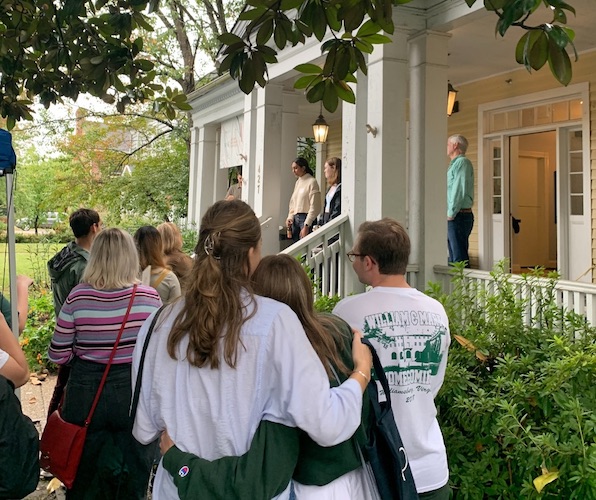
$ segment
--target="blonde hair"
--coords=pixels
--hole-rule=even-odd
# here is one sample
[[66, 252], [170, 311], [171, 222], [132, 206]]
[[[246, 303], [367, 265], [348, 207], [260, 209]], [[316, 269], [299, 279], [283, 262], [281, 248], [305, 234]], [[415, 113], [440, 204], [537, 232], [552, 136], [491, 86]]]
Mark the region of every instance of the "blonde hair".
[[297, 260], [285, 254], [264, 256], [251, 278], [255, 293], [275, 299], [288, 305], [297, 315], [305, 331], [310, 342], [326, 370], [330, 379], [332, 375], [330, 364], [345, 375], [351, 372], [338, 354], [338, 350], [343, 348], [346, 343], [346, 336], [340, 331], [342, 320], [329, 315], [324, 316], [315, 312], [314, 307], [313, 286], [304, 269]]
[[181, 233], [177, 225], [171, 222], [165, 222], [157, 226], [157, 229], [162, 237], [163, 251], [166, 255], [178, 250], [181, 250], [183, 245], [183, 241]]
[[[258, 247], [261, 237], [261, 228], [258, 220], [251, 208], [240, 200], [221, 201], [211, 206], [202, 218], [194, 263], [187, 281], [183, 307], [176, 319], [168, 338], [167, 347], [169, 355], [175, 360], [177, 347], [183, 338], [188, 336], [187, 359], [190, 364], [197, 367], [208, 366], [216, 370], [220, 365], [219, 342], [223, 338], [225, 363], [234, 368], [236, 364], [241, 328], [245, 321], [256, 313], [256, 304], [253, 299], [249, 278], [250, 267], [249, 250]], [[244, 291], [248, 292], [248, 301], [244, 297]]]
[[137, 251], [132, 235], [118, 228], [109, 228], [98, 233], [91, 246], [89, 260], [82, 277], [82, 282], [87, 283], [96, 289], [105, 290], [126, 288], [138, 282], [139, 260]]

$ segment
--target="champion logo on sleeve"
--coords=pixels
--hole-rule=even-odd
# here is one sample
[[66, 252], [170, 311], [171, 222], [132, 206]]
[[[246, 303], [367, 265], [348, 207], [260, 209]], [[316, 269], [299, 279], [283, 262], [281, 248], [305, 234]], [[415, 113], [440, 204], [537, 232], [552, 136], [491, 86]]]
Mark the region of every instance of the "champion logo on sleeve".
[[190, 469], [187, 465], [183, 465], [178, 472], [178, 475], [182, 478], [183, 478], [188, 475], [189, 471], [190, 473]]

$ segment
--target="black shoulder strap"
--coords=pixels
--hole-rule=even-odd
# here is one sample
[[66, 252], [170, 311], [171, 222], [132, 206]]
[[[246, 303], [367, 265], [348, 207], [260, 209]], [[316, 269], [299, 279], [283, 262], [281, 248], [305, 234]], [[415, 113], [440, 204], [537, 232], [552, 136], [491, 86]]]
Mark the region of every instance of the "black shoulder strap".
[[[375, 377], [380, 383], [384, 391], [387, 403], [385, 407], [391, 408], [391, 395], [387, 378], [381, 362], [375, 349], [368, 339], [362, 338], [362, 343], [368, 346], [371, 352], [373, 360], [373, 365]], [[376, 382], [374, 385], [375, 392], [376, 390]], [[370, 382], [373, 382], [372, 378]]]
[[136, 415], [136, 412], [140, 396], [140, 392], [144, 362], [146, 354], [152, 334], [158, 318], [166, 306], [164, 304], [156, 313], [150, 325], [143, 347], [136, 380], [134, 393], [130, 410], [129, 415], [133, 417], [133, 422]]

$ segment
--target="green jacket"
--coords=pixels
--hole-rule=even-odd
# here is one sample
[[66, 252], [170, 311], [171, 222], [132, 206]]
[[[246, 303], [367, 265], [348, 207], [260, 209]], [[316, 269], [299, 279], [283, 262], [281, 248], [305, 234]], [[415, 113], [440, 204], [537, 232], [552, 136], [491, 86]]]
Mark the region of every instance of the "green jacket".
[[[267, 421], [261, 421], [246, 453], [239, 457], [225, 457], [212, 461], [202, 459], [191, 453], [183, 452], [174, 445], [163, 457], [163, 466], [172, 476], [177, 488], [180, 499], [233, 499], [268, 500], [283, 492], [292, 477], [300, 483], [308, 485], [325, 485], [362, 465], [357, 447], [365, 444], [366, 437], [362, 424], [351, 439], [332, 447], [321, 447], [299, 429]], [[342, 337], [335, 342], [343, 361], [350, 370], [353, 366], [351, 354], [352, 330], [343, 320], [341, 324]], [[365, 392], [363, 403], [362, 419], [364, 426], [368, 427], [370, 404]], [[330, 381], [332, 387], [340, 384], [334, 379]], [[341, 383], [348, 377], [339, 374]]]
[[58, 317], [60, 310], [71, 290], [80, 282], [89, 257], [89, 252], [74, 242], [71, 242], [47, 262], [48, 270], [51, 280], [55, 312]]

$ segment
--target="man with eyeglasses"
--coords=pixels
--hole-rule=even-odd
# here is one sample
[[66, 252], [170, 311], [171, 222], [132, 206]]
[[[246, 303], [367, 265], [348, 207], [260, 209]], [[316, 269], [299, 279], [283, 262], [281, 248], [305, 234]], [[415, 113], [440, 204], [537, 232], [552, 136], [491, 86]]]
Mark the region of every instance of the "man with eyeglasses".
[[372, 286], [372, 290], [362, 294], [348, 297], [339, 302], [333, 312], [361, 331], [375, 346], [385, 370], [391, 390], [391, 399], [397, 426], [403, 441], [420, 498], [426, 500], [447, 500], [449, 496], [447, 457], [443, 437], [437, 421], [434, 399], [443, 382], [450, 340], [448, 320], [445, 310], [440, 303], [408, 285], [405, 277], [410, 251], [410, 239], [404, 228], [396, 220], [385, 218], [378, 221], [363, 223], [359, 228], [354, 248], [348, 256], [361, 283]]

